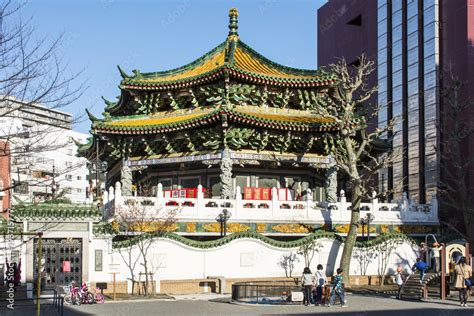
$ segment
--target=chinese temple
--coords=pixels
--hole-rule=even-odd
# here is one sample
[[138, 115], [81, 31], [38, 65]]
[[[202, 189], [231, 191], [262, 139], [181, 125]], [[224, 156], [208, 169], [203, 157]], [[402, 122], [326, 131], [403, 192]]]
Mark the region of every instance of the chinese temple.
[[236, 187], [240, 187], [245, 198], [268, 199], [272, 187], [278, 188], [285, 199], [304, 199], [309, 188], [315, 200], [335, 200], [337, 178], [331, 157], [326, 155], [322, 136], [338, 128], [325, 102], [328, 91], [334, 87], [335, 79], [324, 70], [304, 70], [287, 67], [269, 60], [241, 41], [238, 32], [238, 10], [230, 9], [229, 33], [225, 41], [198, 59], [184, 66], [166, 71], [143, 73], [135, 69], [131, 75], [119, 68], [122, 79], [119, 85], [121, 92], [116, 103], [104, 99], [106, 106], [101, 120], [88, 113], [92, 123], [90, 144], [80, 145], [80, 153], [88, 158], [98, 153], [100, 159], [108, 162], [107, 187], [121, 181], [123, 195], [132, 195], [132, 190], [144, 195], [145, 188], [155, 188], [159, 182], [167, 194], [173, 194], [173, 189], [185, 190], [187, 197], [192, 197], [195, 188], [201, 184], [207, 197], [233, 198]]

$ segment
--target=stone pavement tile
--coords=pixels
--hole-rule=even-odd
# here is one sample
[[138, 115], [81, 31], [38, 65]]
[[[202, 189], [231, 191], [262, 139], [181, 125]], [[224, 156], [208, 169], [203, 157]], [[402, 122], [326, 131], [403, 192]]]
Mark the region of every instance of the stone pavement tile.
[[[65, 306], [65, 316], [109, 315], [116, 316], [136, 316], [159, 315], [199, 316], [220, 315], [230, 316], [235, 315], [251, 316], [256, 315], [295, 315], [299, 316], [310, 315], [321, 315], [330, 314], [348, 316], [375, 316], [380, 315], [399, 316], [451, 316], [474, 316], [474, 307], [468, 308], [461, 308], [456, 300], [450, 300], [444, 303], [438, 300], [426, 302], [416, 301], [400, 301], [390, 297], [381, 297], [352, 294], [347, 297], [349, 307], [345, 308], [338, 306], [328, 307], [302, 306], [274, 306], [236, 305], [218, 301], [219, 298], [209, 300], [187, 299], [170, 301], [154, 300], [143, 302], [136, 302], [130, 301], [99, 305]], [[0, 310], [0, 315], [10, 316], [25, 315], [35, 315], [34, 308], [19, 309], [12, 313]], [[58, 315], [52, 310], [41, 315], [53, 316]]]

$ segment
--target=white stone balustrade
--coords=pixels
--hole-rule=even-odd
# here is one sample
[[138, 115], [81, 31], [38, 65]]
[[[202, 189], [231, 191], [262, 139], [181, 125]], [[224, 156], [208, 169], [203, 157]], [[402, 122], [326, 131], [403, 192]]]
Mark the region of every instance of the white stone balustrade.
[[[312, 192], [307, 189], [306, 201], [282, 201], [278, 200], [276, 187], [272, 189], [272, 198], [268, 200], [252, 200], [242, 199], [241, 189], [237, 187], [235, 191], [235, 199], [204, 198], [202, 186], [198, 186], [196, 198], [165, 198], [162, 185], [158, 184], [156, 197], [122, 196], [120, 182], [114, 187], [109, 188], [109, 192], [103, 196], [104, 213], [107, 218], [111, 218], [118, 212], [126, 212], [131, 205], [143, 207], [150, 215], [151, 220], [159, 210], [168, 209], [178, 209], [178, 221], [198, 221], [205, 222], [214, 221], [220, 212], [225, 208], [233, 214], [229, 222], [245, 222], [251, 221], [255, 222], [316, 223], [349, 223], [351, 214], [351, 202], [346, 200], [345, 192], [341, 190], [338, 202], [332, 203], [312, 201]], [[361, 218], [370, 212], [374, 219], [372, 224], [438, 224], [438, 203], [434, 194], [430, 204], [415, 204], [404, 194], [402, 200], [396, 203], [383, 203], [377, 200], [375, 191], [370, 202], [365, 202], [360, 204]]]

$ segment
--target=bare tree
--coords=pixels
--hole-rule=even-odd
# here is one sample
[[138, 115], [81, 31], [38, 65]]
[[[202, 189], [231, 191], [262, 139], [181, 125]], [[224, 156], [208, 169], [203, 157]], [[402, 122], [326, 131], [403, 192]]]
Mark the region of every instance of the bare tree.
[[466, 100], [463, 96], [464, 83], [458, 79], [455, 75], [451, 74], [447, 81], [447, 85], [441, 91], [444, 107], [441, 111], [440, 116], [444, 118], [442, 127], [443, 136], [440, 141], [440, 146], [436, 150], [440, 156], [442, 175], [441, 181], [439, 181], [438, 187], [441, 197], [440, 201], [442, 206], [440, 215], [442, 222], [471, 242], [474, 243], [474, 202], [474, 196], [469, 185], [469, 171], [474, 162], [474, 158], [466, 148], [466, 144], [469, 144], [474, 132], [474, 121], [465, 113], [470, 111], [474, 105], [474, 100]]
[[360, 271], [361, 275], [365, 276], [367, 273], [368, 266], [378, 257], [378, 254], [373, 248], [369, 247], [363, 247], [361, 248], [356, 248], [354, 251], [354, 257], [357, 261], [359, 264]]
[[178, 209], [170, 209], [168, 210], [131, 199], [125, 202], [127, 205], [117, 210], [114, 220], [118, 227], [116, 234], [122, 238], [128, 238], [129, 244], [124, 248], [125, 252], [129, 252], [126, 256], [122, 256], [125, 263], [131, 271], [132, 275], [132, 279], [136, 280], [135, 275], [135, 268], [137, 261], [133, 259], [132, 251], [134, 250], [134, 246], [138, 249], [140, 265], [143, 267], [145, 276], [145, 296], [148, 296], [149, 284], [149, 275], [154, 273], [156, 268], [153, 262], [150, 262], [149, 251], [155, 238], [171, 230], [177, 219]]
[[378, 115], [380, 107], [370, 107], [367, 103], [378, 87], [367, 87], [367, 78], [375, 69], [374, 63], [362, 55], [357, 66], [349, 66], [344, 59], [337, 63], [330, 65], [330, 69], [338, 81], [337, 87], [330, 92], [328, 97], [329, 105], [324, 114], [331, 115], [336, 118], [336, 122], [339, 128], [338, 133], [326, 134], [324, 138], [326, 150], [335, 159], [336, 167], [346, 175], [351, 191], [351, 212], [350, 227], [344, 245], [341, 261], [344, 278], [348, 280], [350, 264], [360, 222], [360, 204], [362, 199], [370, 199], [378, 184], [376, 177], [381, 170], [390, 166], [395, 156], [394, 151], [388, 151], [381, 155], [375, 154], [373, 149], [376, 142], [387, 139], [387, 135], [393, 131], [395, 120], [389, 120], [385, 126], [369, 128], [369, 122]]
[[[85, 88], [84, 83], [77, 82], [80, 73], [73, 74], [68, 71], [68, 64], [61, 57], [60, 50], [65, 39], [62, 35], [53, 38], [46, 36], [40, 36], [33, 25], [32, 19], [24, 20], [22, 14], [24, 4], [7, 0], [0, 4], [0, 139], [10, 144], [7, 150], [0, 148], [0, 156], [21, 156], [26, 157], [33, 153], [49, 151], [64, 147], [64, 141], [60, 142], [49, 136], [59, 127], [46, 124], [39, 124], [27, 130], [18, 127], [18, 113], [27, 110], [33, 111], [39, 107], [43, 106], [50, 109], [59, 109], [71, 103], [81, 96]], [[6, 185], [2, 190], [8, 190], [12, 188]]]
[[303, 256], [303, 257], [305, 261], [305, 267], [310, 267], [310, 265], [315, 254], [320, 252], [319, 251], [323, 248], [323, 244], [320, 241], [316, 240], [312, 239], [314, 240], [307, 240], [304, 244], [300, 246], [297, 252], [297, 254]]
[[298, 256], [297, 253], [291, 252], [288, 253], [283, 255], [282, 255], [279, 260], [277, 264], [283, 269], [284, 269], [286, 277], [292, 277], [292, 274], [295, 267], [295, 263], [299, 262]]
[[380, 279], [380, 283], [383, 287], [385, 281], [385, 277], [387, 273], [388, 264], [390, 263], [390, 259], [393, 252], [399, 245], [403, 244], [403, 240], [401, 238], [395, 237], [375, 246], [372, 250], [377, 253], [378, 263], [378, 275]]

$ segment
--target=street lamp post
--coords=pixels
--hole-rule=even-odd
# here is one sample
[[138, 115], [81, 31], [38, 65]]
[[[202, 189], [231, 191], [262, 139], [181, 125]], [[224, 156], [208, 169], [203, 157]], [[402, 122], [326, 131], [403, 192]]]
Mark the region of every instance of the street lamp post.
[[359, 221], [362, 226], [362, 241], [363, 241], [365, 236], [364, 236], [366, 221], [365, 223], [365, 218], [361, 218]]
[[367, 226], [367, 241], [369, 241], [370, 237], [370, 223], [374, 220], [374, 216], [370, 213], [367, 213], [366, 216], [360, 219], [359, 222], [362, 226], [362, 240], [364, 240], [365, 235], [364, 237], [365, 226]]
[[374, 216], [370, 213], [367, 213], [366, 215], [367, 231], [367, 241], [369, 241], [370, 237], [370, 223], [374, 220]]
[[220, 227], [220, 237], [224, 236], [223, 235], [223, 220], [222, 213], [221, 213], [216, 217], [216, 221], [219, 223]]
[[216, 217], [216, 221], [220, 223], [220, 236], [222, 237], [224, 236], [225, 237], [227, 233], [227, 222], [230, 218], [232, 214], [231, 213], [231, 212], [226, 209], [222, 209], [224, 210]]

